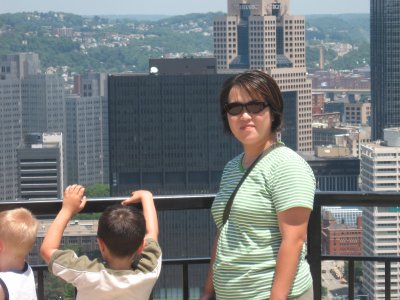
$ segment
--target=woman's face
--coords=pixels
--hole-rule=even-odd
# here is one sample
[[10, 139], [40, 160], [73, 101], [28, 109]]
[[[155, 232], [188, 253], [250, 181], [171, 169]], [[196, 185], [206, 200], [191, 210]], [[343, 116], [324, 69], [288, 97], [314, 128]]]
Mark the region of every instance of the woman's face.
[[[273, 120], [273, 116], [268, 106], [258, 113], [249, 113], [245, 108], [237, 115], [231, 115], [227, 112], [227, 117], [230, 128], [235, 137], [245, 148], [248, 147], [263, 148], [268, 141], [272, 141], [276, 135], [271, 130]], [[238, 102], [244, 104], [254, 100], [262, 102], [265, 101], [261, 97], [254, 99], [243, 89], [234, 86], [229, 93], [228, 103]]]

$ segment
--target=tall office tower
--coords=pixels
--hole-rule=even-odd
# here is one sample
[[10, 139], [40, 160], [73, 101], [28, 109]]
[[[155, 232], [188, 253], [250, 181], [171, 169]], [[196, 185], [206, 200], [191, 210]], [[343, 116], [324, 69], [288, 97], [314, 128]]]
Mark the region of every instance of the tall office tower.
[[61, 199], [63, 195], [63, 182], [64, 178], [63, 165], [63, 144], [62, 133], [48, 133], [38, 134], [32, 133], [25, 136], [25, 146], [17, 150], [18, 152], [19, 189], [18, 198], [26, 200], [33, 199]]
[[0, 95], [0, 100], [3, 108], [1, 122], [5, 123], [1, 130], [1, 135], [5, 137], [4, 143], [0, 145], [1, 152], [5, 154], [0, 159], [0, 165], [3, 171], [0, 176], [4, 176], [0, 188], [2, 190], [0, 199], [8, 199], [17, 197], [18, 191], [17, 156], [17, 148], [22, 145], [23, 135], [32, 132], [64, 132], [65, 123], [64, 118], [64, 92], [62, 79], [54, 75], [44, 75], [40, 74], [38, 54], [32, 53], [19, 53], [12, 55], [4, 55], [0, 56], [0, 83], [2, 91]]
[[[204, 59], [192, 59], [191, 68], [185, 70], [186, 75], [173, 73], [182, 67], [173, 67], [174, 64], [185, 64], [188, 60], [168, 60], [170, 65], [158, 64], [160, 74], [134, 74], [109, 76], [109, 117], [110, 151], [110, 182], [112, 196], [127, 195], [133, 190], [139, 188], [149, 189], [156, 193], [169, 194], [212, 193], [217, 191], [222, 171], [226, 162], [242, 151], [240, 145], [232, 138], [223, 132], [218, 97], [222, 83], [233, 74], [202, 74]], [[162, 75], [168, 69], [174, 70], [171, 75]], [[200, 63], [197, 69], [195, 62]], [[210, 67], [215, 66], [215, 61]]]
[[39, 64], [38, 55], [33, 53], [21, 53], [13, 55], [1, 55], [0, 58], [0, 201], [13, 200], [18, 197], [18, 179], [17, 156], [17, 148], [23, 145], [22, 122], [22, 94], [21, 79], [31, 75], [36, 75], [39, 71]]
[[106, 74], [97, 73], [89, 73], [81, 75], [75, 77], [75, 91], [79, 95], [70, 95], [66, 97], [66, 124], [67, 132], [66, 143], [68, 162], [68, 184], [70, 184], [78, 182], [85, 185], [90, 185], [98, 183], [109, 183], [108, 122], [107, 80]]
[[[400, 192], [400, 168], [399, 164], [400, 156], [400, 128], [393, 128], [389, 129], [384, 129], [384, 137], [385, 143], [370, 143], [361, 146], [361, 189], [364, 191], [381, 192]], [[388, 207], [370, 207], [363, 210], [363, 237], [364, 251], [363, 255], [368, 256], [400, 256], [400, 251], [399, 245], [400, 241], [400, 211], [398, 207], [394, 208]], [[384, 264], [375, 262], [365, 262], [363, 265], [363, 286], [370, 297], [369, 299], [385, 299]], [[391, 263], [391, 299], [399, 299], [400, 295], [400, 263]]]
[[311, 83], [306, 76], [305, 49], [305, 19], [301, 16], [291, 16], [289, 12], [290, 0], [228, 0], [228, 10], [227, 15], [214, 18], [214, 54], [217, 60], [217, 70], [236, 69], [257, 69], [268, 73], [276, 79], [282, 91], [287, 92], [284, 96], [285, 110], [290, 111], [290, 118], [285, 118], [285, 129], [282, 133], [282, 140], [294, 150], [307, 152], [312, 151], [312, 116]]
[[65, 124], [64, 85], [63, 79], [57, 75], [42, 75], [39, 74], [35, 75], [26, 76], [21, 83], [22, 111], [22, 122], [23, 132], [26, 134], [32, 132], [65, 132]]
[[39, 59], [38, 54], [34, 53], [19, 53], [15, 54], [9, 55], [4, 55], [0, 56], [0, 78], [7, 76], [12, 76], [16, 79], [22, 79], [29, 75], [35, 75], [40, 73], [40, 63]]
[[383, 139], [383, 131], [385, 128], [400, 127], [400, 93], [398, 86], [400, 79], [400, 52], [397, 50], [400, 46], [399, 29], [400, 31], [400, 2], [397, 0], [371, 0], [370, 18], [371, 22], [371, 83], [373, 140]]
[[15, 78], [9, 78], [5, 76], [0, 79], [0, 201], [14, 200], [18, 194], [18, 180], [17, 157], [17, 153], [16, 149], [23, 143], [22, 130], [22, 110], [20, 81]]

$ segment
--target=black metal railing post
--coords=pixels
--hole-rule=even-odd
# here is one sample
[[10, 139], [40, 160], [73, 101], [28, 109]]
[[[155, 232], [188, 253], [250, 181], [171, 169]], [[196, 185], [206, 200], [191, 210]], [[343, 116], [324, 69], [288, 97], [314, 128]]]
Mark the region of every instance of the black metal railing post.
[[350, 260], [348, 263], [348, 282], [349, 296], [349, 300], [354, 300], [354, 292], [355, 284], [354, 286], [355, 280], [355, 270], [354, 265], [355, 265], [353, 260]]
[[391, 299], [391, 262], [389, 261], [385, 261], [385, 299]]
[[44, 270], [39, 268], [38, 270], [37, 268], [37, 292], [38, 300], [43, 300], [45, 299], [44, 294]]
[[189, 300], [189, 276], [188, 267], [189, 267], [188, 263], [184, 263], [183, 266], [183, 283], [182, 281], [183, 287], [183, 300]]

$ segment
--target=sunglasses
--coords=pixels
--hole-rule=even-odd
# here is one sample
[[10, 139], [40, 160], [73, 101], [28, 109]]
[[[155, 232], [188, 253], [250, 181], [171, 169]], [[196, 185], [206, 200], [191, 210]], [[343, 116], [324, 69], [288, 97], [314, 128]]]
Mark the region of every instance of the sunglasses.
[[270, 105], [266, 102], [263, 102], [255, 100], [251, 100], [251, 101], [246, 103], [234, 102], [225, 104], [225, 112], [233, 116], [236, 116], [242, 113], [244, 108], [248, 113], [252, 114], [256, 114], [259, 113], [267, 107]]

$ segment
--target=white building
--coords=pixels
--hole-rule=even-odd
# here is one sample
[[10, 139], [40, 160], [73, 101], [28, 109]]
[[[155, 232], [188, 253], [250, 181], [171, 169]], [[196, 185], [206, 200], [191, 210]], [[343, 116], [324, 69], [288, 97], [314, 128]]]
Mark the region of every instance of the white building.
[[[400, 192], [400, 128], [384, 129], [384, 142], [369, 143], [361, 146], [361, 190], [373, 192]], [[400, 256], [400, 211], [398, 207], [372, 207], [363, 209], [363, 255], [368, 256]], [[384, 264], [375, 262], [366, 262], [363, 264], [364, 288], [371, 299], [385, 299], [384, 268]], [[391, 263], [391, 299], [400, 299], [400, 263]]]
[[18, 198], [26, 200], [33, 199], [62, 199], [63, 195], [64, 179], [63, 152], [63, 141], [62, 132], [55, 133], [31, 134], [26, 135], [26, 143], [25, 147], [18, 149], [18, 162], [19, 184], [19, 189]]

